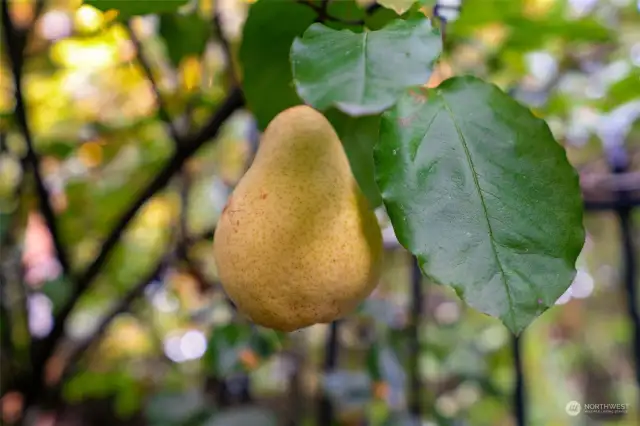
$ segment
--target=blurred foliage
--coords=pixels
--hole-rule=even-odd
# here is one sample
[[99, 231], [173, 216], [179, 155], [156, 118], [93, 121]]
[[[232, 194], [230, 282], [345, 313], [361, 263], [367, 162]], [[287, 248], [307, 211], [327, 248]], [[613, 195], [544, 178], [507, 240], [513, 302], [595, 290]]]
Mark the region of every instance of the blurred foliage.
[[[185, 209], [179, 184], [173, 184], [145, 205], [127, 231], [101, 275], [74, 311], [68, 333], [70, 347], [93, 334], [104, 313], [148, 272], [173, 242], [172, 232], [186, 218], [190, 261], [179, 260], [149, 287], [131, 314], [120, 315], [109, 327], [101, 343], [88, 351], [64, 386], [65, 418], [78, 420], [74, 406], [96, 399], [108, 401], [114, 425], [140, 415], [149, 426], [268, 426], [281, 424], [298, 409], [303, 413], [300, 425], [312, 424], [317, 399], [324, 394], [333, 402], [342, 424], [414, 425], [408, 412], [410, 347], [411, 259], [403, 250], [388, 251], [381, 285], [354, 316], [340, 324], [338, 365], [332, 372], [323, 371], [328, 329], [322, 324], [288, 336], [257, 328], [235, 315], [217, 286], [209, 236], [230, 192], [246, 168], [256, 145], [250, 136], [255, 124], [251, 114], [235, 113], [216, 141], [203, 147], [185, 168], [191, 182]], [[26, 51], [25, 86], [30, 122], [64, 243], [71, 248], [74, 269], [80, 270], [92, 260], [120, 215], [172, 154], [174, 145], [158, 116], [153, 89], [141, 67], [125, 25], [127, 21], [138, 36], [170, 115], [185, 129], [198, 129], [223, 98], [228, 83], [224, 48], [211, 26], [214, 1], [176, 1], [57, 0], [48, 2]], [[484, 77], [509, 91], [547, 121], [576, 167], [605, 171], [602, 146], [595, 123], [640, 96], [640, 18], [635, 1], [463, 0], [463, 12], [447, 28], [444, 55], [431, 81], [467, 73]], [[620, 286], [619, 226], [611, 213], [597, 213], [584, 218], [589, 236], [580, 259], [584, 290], [535, 321], [525, 334], [524, 351], [530, 425], [578, 425], [584, 418], [567, 416], [564, 406], [570, 401], [630, 403], [630, 414], [616, 424], [633, 425], [638, 409], [628, 345], [630, 333]], [[418, 361], [426, 425], [511, 425], [513, 374], [511, 336], [499, 322], [464, 306], [451, 291], [425, 281]], [[2, 280], [10, 284], [21, 267], [42, 278], [31, 284], [31, 292], [46, 295], [50, 303], [37, 305], [27, 319], [19, 312], [11, 315], [13, 340], [24, 343], [25, 319], [33, 331], [49, 327], [48, 319], [70, 295], [69, 283], [45, 267], [51, 251], [14, 262], [27, 233], [28, 214], [37, 207], [36, 195], [22, 180], [21, 158], [26, 148], [11, 114], [15, 105], [8, 61], [3, 52], [0, 75], [0, 227]], [[301, 102], [290, 83], [292, 72], [275, 59], [289, 53], [288, 46], [317, 17], [311, 8], [296, 4], [267, 16], [250, 13], [264, 4], [229, 0], [217, 5], [235, 63], [242, 59], [244, 76], [267, 73], [273, 80], [268, 87], [244, 87], [248, 102], [263, 101], [255, 112], [259, 129], [281, 108]], [[369, 142], [367, 131], [378, 125], [364, 120], [351, 122], [335, 113], [332, 120], [344, 139], [350, 157]], [[415, 13], [418, 6], [403, 0], [385, 0], [384, 7], [366, 18], [368, 25], [379, 28], [399, 13]], [[250, 401], [219, 403], [220, 382], [229, 395], [236, 396], [239, 376], [250, 379]], [[347, 19], [361, 19], [362, 11], [352, 2], [332, 2], [332, 14]], [[640, 127], [634, 124], [625, 139], [637, 170], [640, 163]], [[25, 303], [16, 285], [6, 285], [2, 306], [20, 306]], [[27, 21], [33, 8], [26, 1], [12, 4], [16, 21]], [[272, 25], [278, 44], [261, 38], [267, 24], [295, 19], [295, 25]], [[377, 206], [381, 200], [374, 183], [364, 189]], [[358, 163], [353, 172], [367, 176], [372, 164]], [[80, 424], [92, 424], [92, 416], [106, 416], [98, 411], [81, 416]], [[273, 57], [273, 68], [250, 66]], [[180, 12], [143, 17], [133, 15], [176, 10]], [[2, 316], [0, 326], [4, 336], [8, 320]], [[429, 11], [434, 1], [420, 1]], [[293, 382], [299, 383], [293, 396], [289, 389]]]

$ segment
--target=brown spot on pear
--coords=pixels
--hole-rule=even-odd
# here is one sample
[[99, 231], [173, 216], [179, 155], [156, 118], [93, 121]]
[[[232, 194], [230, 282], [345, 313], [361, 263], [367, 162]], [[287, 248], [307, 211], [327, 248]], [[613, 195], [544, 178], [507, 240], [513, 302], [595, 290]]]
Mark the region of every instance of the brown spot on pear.
[[376, 218], [354, 177], [342, 145], [334, 129], [324, 115], [309, 106], [296, 106], [283, 111], [273, 119], [264, 132], [254, 161], [233, 191], [233, 221], [221, 220], [216, 228], [213, 253], [220, 280], [226, 293], [240, 311], [258, 325], [288, 332], [320, 323], [328, 323], [352, 313], [378, 284], [383, 247], [381, 231]]

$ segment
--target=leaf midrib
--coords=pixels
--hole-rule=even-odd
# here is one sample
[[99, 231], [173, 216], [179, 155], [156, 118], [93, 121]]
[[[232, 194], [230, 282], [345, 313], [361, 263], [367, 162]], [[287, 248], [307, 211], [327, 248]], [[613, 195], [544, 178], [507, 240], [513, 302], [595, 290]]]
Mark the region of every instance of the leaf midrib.
[[441, 93], [439, 96], [442, 100], [443, 105], [449, 115], [461, 142], [464, 150], [466, 159], [471, 170], [475, 187], [481, 202], [488, 231], [493, 255], [498, 266], [502, 281], [505, 288], [509, 304], [509, 313], [515, 327], [515, 314], [511, 292], [509, 288], [503, 266], [498, 255], [496, 245], [494, 238], [492, 226], [490, 221], [486, 204], [478, 179], [474, 164], [464, 135], [456, 120], [455, 116], [448, 104], [444, 96]]
[[369, 33], [365, 31], [363, 37], [362, 60], [362, 66], [363, 70], [362, 72], [363, 76], [359, 99], [360, 99], [360, 104], [364, 104], [364, 99], [366, 91], [367, 77], [367, 49], [368, 37]]

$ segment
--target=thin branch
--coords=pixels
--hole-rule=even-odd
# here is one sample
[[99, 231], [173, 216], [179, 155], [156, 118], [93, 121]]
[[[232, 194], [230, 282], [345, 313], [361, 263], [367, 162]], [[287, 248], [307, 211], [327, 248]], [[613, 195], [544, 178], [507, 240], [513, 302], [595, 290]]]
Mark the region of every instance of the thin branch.
[[0, 303], [0, 319], [1, 323], [0, 336], [0, 345], [4, 354], [10, 359], [14, 359], [13, 357], [14, 349], [12, 336], [13, 322], [8, 310], [6, 306], [7, 296], [8, 277], [6, 277], [2, 270], [2, 265], [0, 265], [0, 294], [1, 298]]
[[53, 328], [49, 335], [42, 341], [41, 354], [35, 366], [40, 369], [38, 376], [39, 380], [43, 381], [44, 363], [52, 355], [58, 342], [63, 335], [66, 322], [81, 296], [86, 292], [109, 258], [113, 250], [131, 221], [137, 214], [141, 207], [158, 192], [165, 188], [170, 180], [182, 167], [185, 162], [207, 141], [216, 136], [225, 122], [233, 113], [244, 105], [242, 90], [236, 87], [229, 94], [225, 100], [210, 120], [200, 131], [185, 139], [183, 144], [154, 178], [140, 193], [138, 197], [122, 215], [102, 245], [98, 255], [77, 280], [77, 285], [73, 293], [56, 317]]
[[328, 14], [328, 10], [329, 4], [331, 0], [321, 0], [321, 4], [319, 8], [319, 12], [321, 20], [322, 19], [326, 19], [326, 18]]
[[381, 8], [383, 7], [378, 3], [374, 1], [373, 3], [366, 7], [365, 12], [366, 14], [370, 16], [371, 15]]
[[526, 392], [525, 377], [523, 363], [522, 335], [512, 337], [513, 365], [515, 377], [515, 385], [513, 395], [513, 409], [517, 426], [524, 426], [526, 423]]
[[220, 2], [215, 1], [213, 7], [213, 24], [215, 35], [220, 43], [227, 61], [227, 72], [229, 77], [229, 81], [231, 85], [235, 86], [239, 85], [237, 73], [234, 64], [233, 55], [230, 43], [224, 34], [219, 7]]
[[20, 32], [15, 27], [11, 19], [7, 0], [2, 0], [2, 7], [1, 18], [5, 43], [10, 60], [15, 89], [15, 115], [27, 147], [25, 159], [32, 169], [36, 186], [36, 190], [40, 205], [40, 209], [52, 238], [57, 258], [66, 276], [70, 276], [70, 264], [66, 250], [63, 245], [57, 227], [55, 215], [43, 177], [40, 171], [40, 161], [35, 151], [33, 140], [27, 117], [25, 99], [22, 86], [22, 74], [24, 62], [24, 50], [27, 38], [27, 33]]
[[168, 112], [168, 108], [164, 102], [150, 65], [143, 51], [143, 47], [129, 21], [126, 26], [130, 39], [136, 49], [138, 62], [139, 62], [148, 80], [152, 87], [156, 100], [159, 117], [165, 124], [168, 127], [170, 135], [178, 147], [182, 142], [181, 137]]
[[33, 22], [32, 24], [35, 24], [37, 20], [44, 10], [44, 9], [46, 2], [45, 0], [36, 0], [34, 15]]
[[[325, 351], [323, 365], [322, 374], [326, 375], [332, 373], [338, 366], [339, 338], [338, 339], [340, 320], [332, 322], [329, 326], [328, 334], [325, 346]], [[332, 425], [334, 421], [334, 408], [331, 400], [323, 389], [319, 402], [317, 413], [317, 425], [319, 426]]]
[[417, 258], [412, 255], [412, 273], [410, 283], [410, 289], [412, 304], [411, 309], [410, 326], [408, 331], [409, 335], [409, 361], [408, 365], [409, 385], [409, 411], [414, 419], [419, 420], [422, 416], [422, 408], [423, 390], [419, 360], [421, 344], [420, 323], [424, 313], [423, 275]]
[[4, 153], [8, 152], [8, 147], [6, 143], [6, 132], [2, 131], [1, 133], [0, 131], [0, 153]]

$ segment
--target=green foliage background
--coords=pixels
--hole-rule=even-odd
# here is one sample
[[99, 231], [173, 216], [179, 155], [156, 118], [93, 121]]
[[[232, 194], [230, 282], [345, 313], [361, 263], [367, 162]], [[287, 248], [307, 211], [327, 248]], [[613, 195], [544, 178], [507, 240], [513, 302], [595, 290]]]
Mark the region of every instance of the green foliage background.
[[[403, 249], [388, 250], [381, 286], [356, 314], [340, 324], [339, 369], [328, 375], [321, 371], [329, 327], [320, 325], [289, 336], [253, 327], [233, 314], [217, 284], [211, 249], [211, 234], [228, 194], [249, 164], [255, 141], [251, 135], [284, 108], [300, 103], [300, 87], [314, 83], [313, 68], [294, 77], [288, 65], [295, 36], [299, 50], [314, 45], [305, 31], [318, 15], [308, 5], [260, 0], [255, 4], [238, 1], [157, 1], [61, 0], [49, 2], [25, 51], [24, 86], [30, 124], [64, 245], [69, 248], [74, 271], [89, 266], [120, 216], [177, 149], [156, 105], [156, 88], [179, 131], [189, 134], [202, 126], [240, 80], [249, 109], [233, 114], [216, 138], [205, 144], [186, 164], [178, 178], [144, 205], [124, 234], [93, 286], [83, 295], [71, 317], [64, 349], [72, 350], [95, 333], [100, 318], [151, 272], [164, 255], [167, 263], [144, 294], [122, 313], [75, 363], [60, 387], [64, 415], [91, 423], [93, 416], [113, 416], [113, 424], [186, 425], [274, 425], [298, 416], [301, 425], [316, 424], [317, 400], [325, 396], [333, 402], [339, 424], [408, 425], [412, 368], [410, 356], [411, 256]], [[546, 121], [580, 174], [606, 172], [604, 153], [594, 122], [640, 99], [640, 19], [635, 2], [601, 1], [589, 14], [572, 15], [567, 1], [499, 0], [465, 0], [460, 17], [448, 25], [443, 52], [430, 80], [434, 86], [450, 76], [472, 74], [508, 91]], [[530, 425], [583, 424], [565, 413], [568, 401], [630, 403], [630, 413], [619, 424], [636, 424], [638, 393], [632, 378], [633, 361], [627, 349], [630, 332], [621, 285], [618, 224], [612, 213], [585, 214], [587, 241], [577, 263], [578, 279], [594, 281], [593, 291], [552, 308], [530, 325], [523, 337]], [[502, 323], [467, 306], [454, 291], [423, 278], [424, 302], [417, 367], [424, 421], [439, 425], [508, 425], [512, 420], [512, 335]], [[21, 172], [25, 145], [13, 116], [15, 104], [8, 55], [3, 52], [0, 74], [0, 117], [3, 150], [0, 154], [0, 227], [4, 307], [24, 305], [17, 278], [28, 225], [31, 230], [38, 204], [31, 174]], [[359, 182], [375, 206], [383, 201], [375, 181], [372, 149], [379, 125], [391, 132], [377, 116], [351, 116], [339, 109], [342, 93], [338, 87], [326, 113], [341, 136]], [[11, 355], [2, 348], [2, 390], [11, 389], [13, 377], [27, 369], [29, 338], [23, 309], [14, 309], [0, 325], [14, 343]], [[368, 15], [353, 2], [332, 1], [327, 12], [347, 22], [363, 19], [371, 29], [380, 29], [399, 15], [387, 8]], [[74, 291], [70, 283], [45, 269], [45, 280], [32, 284], [30, 291], [46, 294], [56, 314]], [[220, 380], [236, 381], [245, 375], [250, 378], [251, 405], [215, 401]], [[408, 19], [430, 12], [434, 2], [381, 1]], [[639, 163], [640, 129], [632, 124], [624, 137], [636, 171]], [[548, 82], [539, 67], [543, 52], [554, 58], [558, 71]], [[46, 373], [54, 382], [65, 366], [65, 350], [56, 354]], [[151, 84], [127, 29], [127, 18], [131, 26], [156, 85]], [[32, 253], [25, 270], [42, 268], [52, 249], [41, 256]], [[15, 3], [14, 18], [27, 20], [31, 7]], [[545, 189], [559, 198], [567, 182], [558, 181]], [[194, 359], [184, 359], [190, 350], [200, 350], [203, 335], [207, 348]], [[541, 223], [558, 220], [552, 211], [535, 217]], [[337, 31], [351, 26], [328, 21], [326, 26]], [[155, 17], [133, 17], [141, 13], [163, 13]], [[221, 32], [211, 16], [218, 10]], [[350, 64], [342, 58], [330, 68]], [[411, 192], [401, 198], [411, 203]]]

